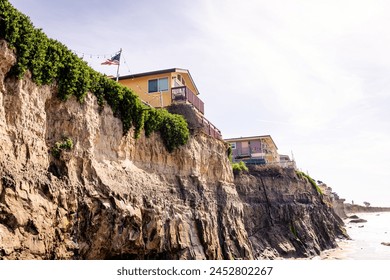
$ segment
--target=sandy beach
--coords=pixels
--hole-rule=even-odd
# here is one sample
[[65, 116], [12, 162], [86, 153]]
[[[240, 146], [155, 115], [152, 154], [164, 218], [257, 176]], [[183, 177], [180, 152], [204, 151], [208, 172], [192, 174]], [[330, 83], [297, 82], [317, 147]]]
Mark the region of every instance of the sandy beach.
[[381, 213], [361, 213], [349, 214], [348, 216], [356, 215], [361, 218], [368, 221], [364, 223], [351, 223], [351, 219], [345, 219], [346, 230], [351, 238], [351, 240], [340, 240], [338, 243], [339, 247], [331, 250], [324, 251], [319, 258], [327, 260], [390, 260], [390, 246], [383, 245], [382, 243], [390, 243], [390, 213], [386, 212]]

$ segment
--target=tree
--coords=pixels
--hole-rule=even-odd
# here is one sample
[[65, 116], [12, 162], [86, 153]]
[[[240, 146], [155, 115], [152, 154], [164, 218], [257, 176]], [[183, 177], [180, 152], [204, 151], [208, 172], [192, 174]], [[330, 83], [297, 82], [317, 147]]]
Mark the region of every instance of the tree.
[[370, 203], [368, 202], [363, 202], [367, 208], [368, 207], [370, 206]]

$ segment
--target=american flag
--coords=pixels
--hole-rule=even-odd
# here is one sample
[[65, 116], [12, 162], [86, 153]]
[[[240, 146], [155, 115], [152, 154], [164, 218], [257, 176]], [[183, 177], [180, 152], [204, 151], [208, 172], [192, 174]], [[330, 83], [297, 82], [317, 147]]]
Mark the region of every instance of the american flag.
[[119, 53], [115, 55], [111, 58], [106, 60], [107, 61], [102, 62], [101, 65], [119, 65], [120, 61], [120, 57], [121, 53], [119, 51]]

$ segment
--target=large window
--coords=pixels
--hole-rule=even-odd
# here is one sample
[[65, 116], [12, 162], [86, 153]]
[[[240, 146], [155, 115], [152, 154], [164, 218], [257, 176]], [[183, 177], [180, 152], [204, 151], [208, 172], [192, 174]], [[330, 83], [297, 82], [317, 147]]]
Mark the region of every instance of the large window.
[[161, 78], [157, 79], [153, 79], [148, 81], [148, 93], [151, 93], [163, 91], [168, 91], [168, 78]]
[[231, 142], [230, 145], [232, 149], [236, 149], [236, 142]]

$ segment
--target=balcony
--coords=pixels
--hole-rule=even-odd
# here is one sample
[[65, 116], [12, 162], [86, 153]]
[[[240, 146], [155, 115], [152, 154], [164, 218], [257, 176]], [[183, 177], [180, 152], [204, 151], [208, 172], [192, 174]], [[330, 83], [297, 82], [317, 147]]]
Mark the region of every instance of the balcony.
[[187, 87], [185, 86], [182, 86], [178, 87], [173, 87], [171, 90], [172, 98], [172, 102], [175, 103], [181, 103], [179, 102], [189, 103], [193, 105], [203, 116], [204, 114], [204, 104], [202, 100]]
[[234, 154], [237, 159], [247, 158], [260, 159], [265, 159], [267, 154], [266, 153], [266, 152], [259, 150], [255, 148], [247, 147], [237, 147], [235, 150]]
[[220, 130], [216, 127], [209, 121], [206, 118], [202, 117], [201, 118], [200, 122], [201, 120], [202, 128], [203, 132], [212, 137], [218, 139], [222, 140], [222, 135]]

